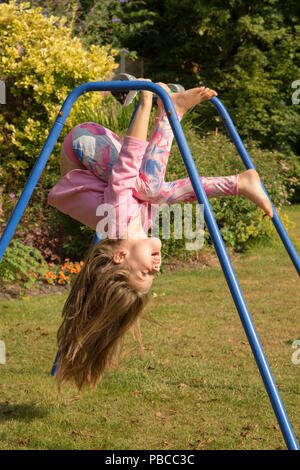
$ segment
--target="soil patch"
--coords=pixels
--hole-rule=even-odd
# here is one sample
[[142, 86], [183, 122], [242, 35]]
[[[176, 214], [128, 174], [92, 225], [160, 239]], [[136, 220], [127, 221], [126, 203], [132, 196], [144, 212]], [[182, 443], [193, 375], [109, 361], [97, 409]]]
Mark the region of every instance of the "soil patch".
[[70, 290], [70, 285], [53, 285], [47, 284], [42, 281], [37, 281], [35, 285], [30, 289], [26, 289], [18, 284], [17, 282], [11, 283], [4, 283], [0, 281], [0, 301], [11, 300], [16, 299], [20, 299], [25, 296], [35, 297], [34, 296], [62, 293]]
[[[202, 252], [198, 252], [196, 256], [192, 258], [187, 260], [183, 260], [175, 258], [170, 258], [167, 263], [166, 261], [163, 265], [164, 272], [169, 273], [173, 272], [188, 271], [195, 269], [203, 269], [212, 268], [220, 266], [219, 260], [215, 252], [211, 251]], [[232, 260], [232, 256], [230, 253], [230, 257]]]

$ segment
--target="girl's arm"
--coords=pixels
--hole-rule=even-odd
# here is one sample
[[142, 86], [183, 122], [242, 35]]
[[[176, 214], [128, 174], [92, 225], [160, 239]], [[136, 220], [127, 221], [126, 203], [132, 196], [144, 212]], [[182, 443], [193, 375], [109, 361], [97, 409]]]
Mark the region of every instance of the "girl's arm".
[[140, 169], [142, 159], [148, 145], [147, 138], [148, 128], [152, 106], [152, 93], [147, 91], [142, 91], [140, 103], [133, 120], [124, 138], [122, 147], [117, 161], [113, 166], [111, 175], [109, 179], [107, 189], [105, 190], [104, 197], [106, 203], [110, 203], [117, 204], [121, 197], [132, 198], [132, 192], [135, 188], [135, 182]]
[[[97, 215], [97, 211], [100, 206], [105, 203], [109, 203], [118, 208], [122, 199], [126, 201], [126, 205], [130, 206], [133, 199], [133, 191], [143, 156], [148, 145], [147, 138], [148, 125], [152, 106], [152, 96], [146, 94], [150, 92], [142, 92], [140, 105], [124, 139], [118, 160], [113, 166], [111, 175], [108, 183], [102, 181], [89, 170], [77, 170], [69, 173], [56, 184], [49, 194], [48, 199], [48, 203], [62, 212], [81, 222], [96, 230], [99, 219]], [[117, 217], [118, 218], [119, 210], [117, 208]]]
[[[137, 110], [133, 120], [130, 126], [127, 131], [126, 135], [138, 138], [142, 140], [147, 141], [147, 137], [150, 117], [152, 106], [152, 101], [153, 93], [143, 90], [141, 93], [140, 104]], [[145, 81], [150, 81], [149, 79]]]

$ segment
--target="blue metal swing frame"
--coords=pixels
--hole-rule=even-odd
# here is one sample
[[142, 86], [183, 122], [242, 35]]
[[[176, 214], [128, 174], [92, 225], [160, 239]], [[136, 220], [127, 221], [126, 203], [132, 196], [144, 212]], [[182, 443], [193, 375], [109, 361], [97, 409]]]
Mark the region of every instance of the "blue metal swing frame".
[[[288, 449], [293, 450], [300, 450], [270, 369], [261, 344], [257, 334], [233, 268], [211, 208], [190, 150], [171, 99], [166, 91], [158, 85], [147, 81], [111, 81], [107, 82], [92, 82], [83, 84], [75, 88], [67, 97], [58, 115], [31, 173], [0, 240], [0, 262], [26, 207], [34, 189], [42, 173], [74, 103], [82, 95], [90, 91], [135, 90], [148, 90], [159, 96], [163, 103], [179, 149], [199, 203], [204, 205], [204, 217], [231, 293], [262, 378]], [[220, 100], [214, 96], [210, 101], [217, 109], [247, 169], [255, 168], [226, 109]], [[272, 220], [281, 239], [299, 275], [300, 275], [300, 259], [274, 207], [273, 208], [274, 216]], [[101, 234], [96, 234], [92, 243], [94, 244], [101, 240]], [[55, 374], [56, 364], [54, 364], [51, 372]]]

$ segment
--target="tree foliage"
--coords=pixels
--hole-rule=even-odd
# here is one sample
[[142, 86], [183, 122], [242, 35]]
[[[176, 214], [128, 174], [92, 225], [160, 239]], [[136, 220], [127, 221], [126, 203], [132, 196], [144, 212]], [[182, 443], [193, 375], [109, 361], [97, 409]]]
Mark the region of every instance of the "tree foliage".
[[[28, 175], [42, 147], [63, 102], [69, 93], [77, 86], [88, 81], [105, 80], [116, 66], [112, 53], [108, 54], [108, 46], [91, 45], [89, 49], [84, 48], [80, 40], [72, 35], [71, 27], [67, 25], [65, 18], [43, 15], [41, 9], [33, 7], [29, 3], [10, 1], [12, 2], [0, 4], [0, 78], [6, 84], [6, 104], [1, 106], [0, 125], [0, 143], [1, 165], [8, 173], [18, 178], [23, 175]], [[66, 123], [62, 136], [73, 126], [76, 114], [76, 108], [84, 103], [95, 109], [101, 107], [101, 94], [90, 94], [80, 98]]]
[[[293, 83], [299, 78], [300, 46], [300, 27], [298, 23], [300, 10], [300, 3], [296, 0], [266, 0], [262, 2], [257, 0], [213, 0], [209, 2], [202, 0], [146, 0], [147, 8], [155, 14], [153, 28], [142, 36], [126, 37], [126, 45], [130, 48], [134, 46], [139, 55], [147, 59], [146, 75], [164, 81], [178, 81], [187, 87], [203, 84], [217, 90], [220, 98], [224, 103], [244, 137], [250, 136], [260, 142], [264, 147], [291, 150], [299, 153], [300, 148], [298, 136], [300, 125], [299, 106], [292, 103]], [[215, 111], [212, 106], [209, 111], [205, 110], [207, 122], [213, 127], [218, 125]], [[202, 112], [201, 119], [205, 118]]]
[[[74, 34], [87, 44], [107, 45], [129, 53], [133, 59], [137, 56], [145, 59], [145, 75], [153, 80], [182, 83], [186, 88], [201, 84], [217, 89], [220, 98], [228, 109], [243, 138], [255, 138], [263, 147], [299, 153], [300, 149], [298, 134], [300, 123], [299, 106], [292, 103], [293, 85], [299, 79], [300, 45], [300, 27], [298, 23], [300, 5], [297, 0], [267, 0], [263, 2], [246, 0], [213, 0], [209, 2], [202, 0], [92, 0], [82, 0], [72, 4], [64, 0], [50, 1], [35, 0], [30, 3], [42, 5], [44, 11], [67, 15], [72, 24]], [[213, 129], [221, 123], [213, 106], [204, 108], [195, 119], [205, 123], [205, 129]]]
[[60, 17], [64, 16], [72, 27], [73, 35], [80, 38], [83, 44], [90, 46], [91, 44], [102, 45], [106, 45], [118, 50], [120, 53], [125, 50], [129, 58], [136, 59], [136, 52], [133, 40], [133, 46], [130, 51], [124, 47], [128, 42], [128, 38], [143, 37], [153, 26], [156, 13], [149, 10], [145, 1], [141, 0], [83, 0], [72, 2], [65, 0], [32, 0], [31, 4], [40, 6], [43, 12], [49, 14], [53, 14]]

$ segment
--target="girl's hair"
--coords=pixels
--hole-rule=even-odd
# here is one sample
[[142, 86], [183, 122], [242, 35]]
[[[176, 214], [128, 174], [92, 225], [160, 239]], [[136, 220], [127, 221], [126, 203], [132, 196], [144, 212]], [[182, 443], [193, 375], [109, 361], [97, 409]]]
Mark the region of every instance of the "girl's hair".
[[57, 334], [59, 359], [58, 360], [57, 385], [59, 390], [64, 382], [73, 381], [79, 390], [85, 384], [89, 385], [92, 390], [102, 378], [105, 368], [113, 363], [119, 356], [121, 341], [124, 334], [130, 327], [134, 327], [134, 332], [137, 340], [141, 343], [139, 324], [139, 316], [147, 303], [148, 299], [147, 293], [139, 292], [130, 287], [128, 281], [130, 270], [123, 265], [114, 263], [113, 258], [115, 250], [118, 246], [120, 240], [112, 240], [106, 239], [94, 246], [87, 255], [83, 268], [78, 275], [72, 287], [62, 312], [63, 320]]

